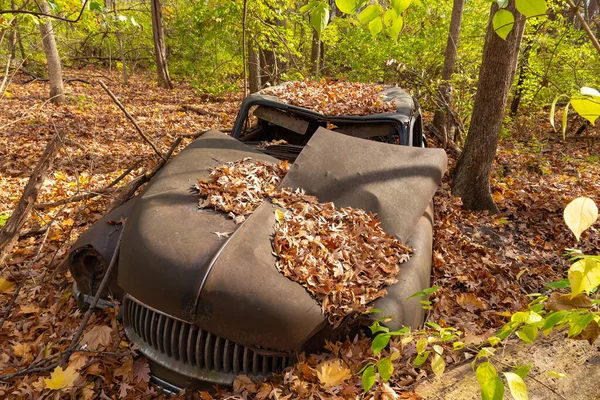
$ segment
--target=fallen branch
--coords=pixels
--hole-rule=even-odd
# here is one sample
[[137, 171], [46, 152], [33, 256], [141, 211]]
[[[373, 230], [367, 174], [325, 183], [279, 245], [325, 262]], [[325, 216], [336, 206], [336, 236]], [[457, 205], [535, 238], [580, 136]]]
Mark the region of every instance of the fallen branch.
[[88, 323], [109, 280], [117, 261], [123, 234], [125, 230], [125, 223], [122, 224], [120, 235], [117, 242], [109, 265], [92, 301], [72, 339], [71, 340], [71, 344], [63, 356], [61, 362], [62, 364], [66, 364], [70, 356], [78, 345], [80, 339], [87, 324]]
[[154, 151], [161, 159], [165, 160], [165, 158], [160, 152], [150, 138], [145, 134], [143, 132], [137, 123], [124, 107], [121, 103], [104, 83], [103, 81], [99, 80], [99, 83], [102, 87], [108, 94], [118, 107], [123, 111], [126, 116], [132, 123], [142, 138], [151, 146]]
[[87, 200], [95, 197], [100, 196], [106, 193], [129, 174], [133, 170], [138, 167], [141, 161], [137, 161], [135, 164], [130, 167], [109, 184], [107, 187], [91, 192], [83, 194], [76, 195], [69, 198], [59, 200], [52, 202], [37, 204], [34, 205], [34, 208], [39, 209], [46, 209], [66, 204], [83, 200]]
[[[0, 376], [0, 381], [6, 381], [13, 378], [34, 373], [41, 372], [50, 371], [54, 369], [58, 366], [67, 364], [69, 358], [76, 350], [84, 330], [92, 315], [104, 289], [109, 281], [109, 277], [116, 264], [124, 230], [123, 226], [109, 265], [94, 297], [80, 324], [71, 340], [71, 345], [63, 352], [54, 355], [38, 363], [35, 363], [20, 371]], [[58, 358], [61, 360], [48, 364], [48, 362]]]
[[204, 110], [203, 109], [187, 105], [182, 105], [181, 108], [185, 111], [190, 111], [196, 113], [200, 115], [206, 115], [218, 117], [222, 117], [219, 114]]
[[26, 230], [20, 232], [19, 235], [19, 239], [27, 238], [28, 237], [43, 234], [48, 230], [48, 225], [40, 227], [39, 227]]
[[126, 187], [121, 192], [112, 202], [108, 209], [111, 211], [123, 204], [133, 196], [139, 187], [140, 187], [145, 183], [151, 180], [164, 166], [171, 157], [175, 150], [184, 139], [179, 136], [171, 146], [164, 159], [158, 164], [154, 168], [150, 173], [142, 175], [128, 183]]
[[47, 145], [39, 161], [31, 175], [20, 199], [15, 209], [0, 233], [0, 263], [1, 265], [17, 241], [20, 232], [33, 208], [40, 189], [43, 184], [55, 158], [62, 146], [63, 142], [61, 134], [57, 132]]
[[[63, 79], [63, 82], [67, 83], [74, 82], [79, 82], [91, 85], [93, 86], [93, 83], [84, 79], [78, 78], [66, 78], [68, 79]], [[20, 84], [24, 85], [35, 82], [49, 82], [49, 79], [45, 78], [32, 77], [32, 79], [30, 79]]]

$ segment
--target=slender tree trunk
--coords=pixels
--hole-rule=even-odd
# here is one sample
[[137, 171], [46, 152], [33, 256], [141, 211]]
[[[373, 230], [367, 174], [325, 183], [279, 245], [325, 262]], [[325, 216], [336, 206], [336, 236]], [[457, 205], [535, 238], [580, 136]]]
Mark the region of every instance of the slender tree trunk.
[[163, 88], [172, 89], [173, 87], [169, 73], [166, 56], [166, 51], [164, 39], [164, 33], [162, 19], [162, 12], [160, 0], [151, 0], [151, 9], [152, 19], [153, 37], [155, 53], [155, 60], [157, 69], [159, 86]]
[[254, 49], [252, 45], [252, 41], [248, 41], [247, 51], [248, 55], [249, 85], [250, 93], [254, 93], [260, 90], [261, 85], [260, 78], [260, 59], [258, 51]]
[[268, 84], [275, 85], [277, 80], [276, 78], [277, 74], [276, 57], [272, 44], [266, 49], [260, 49], [263, 56], [263, 62], [261, 63], [262, 71], [262, 77], [261, 82], [263, 87]]
[[311, 53], [311, 72], [315, 79], [319, 78], [320, 65], [321, 53], [321, 42], [319, 33], [313, 29]]
[[533, 38], [531, 37], [527, 39], [525, 48], [521, 57], [518, 64], [519, 73], [515, 93], [513, 99], [511, 103], [510, 112], [511, 116], [515, 116], [518, 111], [523, 93], [523, 86], [525, 78], [525, 71], [529, 64], [529, 56], [533, 43]]
[[249, 61], [246, 55], [246, 51], [248, 43], [247, 42], [246, 32], [247, 10], [247, 0], [244, 0], [243, 3], [242, 29], [242, 50], [243, 72], [243, 87], [244, 97], [248, 96], [248, 65]]
[[[120, 28], [119, 27], [119, 23], [117, 9], [116, 0], [112, 0], [112, 7], [115, 18], [116, 28], [115, 32], [119, 47], [119, 50], [122, 67], [122, 71], [123, 85], [128, 85], [128, 77], [126, 60], [125, 55], [123, 48], [123, 42]], [[108, 8], [110, 1], [109, 0], [107, 0], [105, 3]]]
[[16, 44], [16, 37], [14, 27], [14, 22], [17, 18], [13, 17], [13, 26], [9, 34], [8, 49], [8, 56], [4, 72], [4, 76], [2, 81], [0, 84], [0, 97], [4, 96], [5, 90], [7, 89], [10, 69], [12, 63], [14, 59], [14, 56]]
[[442, 77], [442, 82], [439, 89], [439, 94], [441, 103], [441, 107], [434, 113], [433, 127], [443, 139], [443, 145], [445, 149], [448, 136], [448, 132], [451, 119], [448, 116], [448, 109], [452, 104], [451, 92], [452, 88], [450, 82], [455, 69], [457, 50], [459, 39], [465, 0], [454, 0], [449, 31], [447, 40]]
[[493, 161], [495, 157], [508, 96], [514, 77], [525, 24], [525, 18], [516, 12], [514, 0], [506, 8], [515, 15], [516, 22], [513, 29], [505, 41], [495, 33], [491, 23], [492, 16], [498, 9], [497, 3], [493, 3], [485, 40], [482, 62], [479, 75], [479, 82], [474, 104], [471, 122], [464, 148], [456, 166], [452, 188], [452, 194], [462, 198], [464, 208], [472, 210], [489, 210], [493, 212], [498, 211], [490, 190], [490, 174]]
[[[43, 42], [43, 46], [46, 58], [47, 64], [50, 88], [50, 94], [51, 102], [55, 104], [61, 104], [64, 100], [64, 90], [62, 76], [62, 70], [61, 63], [56, 44], [52, 21], [48, 18], [46, 22], [42, 22], [39, 26]], [[46, 14], [50, 14], [51, 10], [48, 4], [45, 0], [42, 0], [39, 4], [41, 12]]]
[[[26, 57], [21, 37], [19, 29], [18, 19], [15, 16], [13, 23], [13, 27], [15, 31], [16, 39], [20, 52], [22, 65], [26, 65]], [[16, 10], [17, 8], [14, 0], [11, 0], [11, 6], [12, 10]], [[15, 57], [14, 52], [14, 48], [13, 51], [12, 58], [14, 59]]]

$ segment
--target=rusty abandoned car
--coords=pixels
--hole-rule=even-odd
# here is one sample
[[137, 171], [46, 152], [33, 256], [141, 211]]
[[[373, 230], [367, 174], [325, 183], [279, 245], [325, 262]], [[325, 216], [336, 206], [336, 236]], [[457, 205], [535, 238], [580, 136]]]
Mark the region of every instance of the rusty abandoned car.
[[[300, 285], [283, 276], [276, 268], [272, 245], [274, 209], [267, 199], [239, 226], [223, 212], [198, 207], [198, 194], [190, 190], [195, 182], [208, 176], [210, 168], [247, 157], [271, 163], [286, 159], [293, 163], [280, 186], [301, 189], [337, 206], [361, 208], [377, 214], [385, 231], [414, 249], [411, 259], [403, 264], [397, 284], [387, 287], [388, 295], [375, 301], [374, 306], [394, 317], [388, 327], [419, 326], [424, 322], [424, 312], [418, 298], [407, 298], [429, 286], [432, 254], [432, 199], [447, 165], [444, 150], [425, 148], [419, 105], [405, 92], [397, 88], [387, 88], [382, 94], [396, 103], [396, 112], [363, 116], [328, 116], [282, 102], [260, 92], [245, 98], [230, 136], [215, 130], [206, 132], [183, 150], [152, 179], [143, 192], [98, 221], [77, 240], [69, 255], [69, 266], [75, 281], [73, 293], [83, 304], [95, 294], [117, 244], [121, 225], [108, 222], [127, 218], [115, 271], [103, 296], [121, 300], [121, 310], [127, 336], [149, 360], [155, 381], [172, 391], [206, 382], [211, 384], [230, 385], [238, 375], [266, 376], [291, 364], [298, 352], [319, 350], [325, 339], [340, 334], [327, 321], [315, 299]], [[226, 238], [213, 232], [234, 232]], [[250, 124], [250, 113], [259, 122]]]

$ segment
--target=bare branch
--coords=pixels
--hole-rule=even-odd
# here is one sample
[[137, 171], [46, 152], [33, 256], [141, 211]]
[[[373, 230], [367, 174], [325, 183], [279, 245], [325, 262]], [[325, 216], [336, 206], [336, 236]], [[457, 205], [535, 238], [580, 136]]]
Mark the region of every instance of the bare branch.
[[150, 138], [145, 134], [143, 132], [137, 123], [124, 107], [121, 103], [116, 97], [104, 83], [103, 81], [99, 80], [99, 82], [102, 87], [108, 94], [118, 107], [123, 111], [126, 116], [132, 123], [138, 132], [142, 137], [152, 148], [157, 155], [165, 161], [166, 159], [160, 152]]
[[25, 10], [0, 10], [0, 15], [5, 14], [26, 14], [35, 16], [39, 18], [42, 17], [47, 17], [62, 21], [71, 23], [75, 23], [80, 20], [85, 9], [87, 5], [88, 0], [84, 0], [84, 2], [77, 18], [73, 20], [59, 16], [55, 15], [48, 14], [41, 12], [37, 12]]

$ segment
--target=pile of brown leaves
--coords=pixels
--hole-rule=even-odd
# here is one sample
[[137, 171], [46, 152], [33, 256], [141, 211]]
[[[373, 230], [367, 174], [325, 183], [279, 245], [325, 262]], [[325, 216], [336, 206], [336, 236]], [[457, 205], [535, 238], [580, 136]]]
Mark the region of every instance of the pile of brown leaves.
[[385, 287], [396, 283], [401, 264], [409, 259], [411, 250], [392, 236], [384, 232], [374, 214], [361, 209], [349, 207], [338, 209], [331, 203], [319, 203], [316, 197], [305, 195], [301, 190], [275, 189], [290, 166], [284, 161], [277, 165], [245, 159], [212, 168], [208, 180], [199, 180], [196, 186], [204, 198], [200, 200], [200, 208], [208, 207], [227, 212], [238, 224], [244, 221], [246, 215], [251, 214], [266, 197], [271, 198], [274, 203], [286, 208], [287, 212], [276, 211], [277, 223], [273, 240], [273, 246], [278, 259], [276, 266], [283, 275], [305, 287], [319, 302], [330, 323], [337, 326], [346, 315], [368, 311], [370, 303], [386, 294]]
[[259, 161], [252, 161], [249, 157], [222, 165], [211, 169], [209, 178], [205, 180], [199, 180], [196, 187], [204, 198], [199, 203], [201, 208], [209, 207], [229, 213], [236, 223], [240, 223], [245, 220], [245, 216], [251, 214], [266, 197], [273, 192], [289, 169], [288, 161], [282, 161], [277, 165]]
[[303, 81], [289, 82], [283, 85], [264, 89], [261, 93], [274, 96], [285, 103], [309, 109], [322, 114], [331, 116], [350, 115], [365, 115], [394, 112], [396, 108], [395, 102], [385, 102], [381, 97], [381, 92], [384, 88], [380, 85], [356, 82], [336, 81], [322, 79], [318, 82], [307, 80]]
[[362, 209], [347, 207], [336, 209], [333, 203], [319, 203], [315, 197], [303, 195], [300, 191], [292, 192], [287, 188], [277, 191], [277, 202], [289, 209], [286, 213], [276, 212], [278, 222], [273, 240], [273, 245], [278, 258], [277, 265], [278, 270], [290, 279], [304, 286], [321, 304], [322, 309], [327, 315], [330, 323], [337, 326], [345, 316], [367, 311], [371, 302], [387, 294], [385, 287], [396, 283], [401, 263], [408, 261], [411, 250], [392, 236], [384, 232], [374, 214], [368, 212]]

